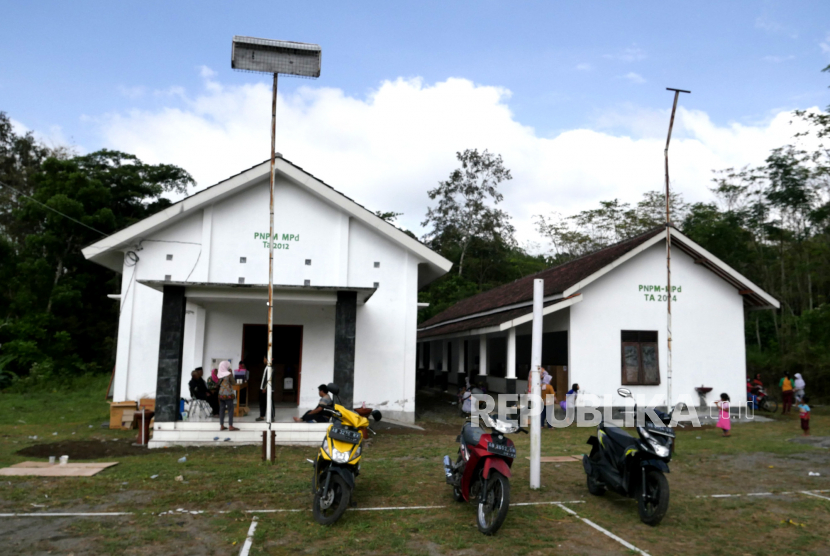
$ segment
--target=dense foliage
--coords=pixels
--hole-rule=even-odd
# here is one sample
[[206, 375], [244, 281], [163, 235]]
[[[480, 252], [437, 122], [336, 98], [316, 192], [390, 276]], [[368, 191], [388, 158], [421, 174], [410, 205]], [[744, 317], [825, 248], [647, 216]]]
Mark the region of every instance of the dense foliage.
[[17, 135], [5, 113], [0, 113], [0, 273], [0, 378], [6, 385], [16, 377], [32, 382], [43, 381], [60, 382], [65, 377], [112, 369], [119, 304], [105, 296], [120, 291], [120, 275], [84, 259], [80, 249], [104, 236], [146, 217], [170, 205], [170, 201], [161, 196], [166, 192], [184, 193], [193, 180], [187, 172], [175, 166], [145, 164], [132, 155], [105, 150], [82, 156], [44, 148], [29, 134]]

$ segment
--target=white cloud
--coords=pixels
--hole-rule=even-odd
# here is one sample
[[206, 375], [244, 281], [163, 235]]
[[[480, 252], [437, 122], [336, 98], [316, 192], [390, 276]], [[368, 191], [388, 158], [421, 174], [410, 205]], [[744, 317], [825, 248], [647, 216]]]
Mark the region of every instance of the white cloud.
[[773, 63], [779, 63], [795, 59], [795, 55], [779, 56], [769, 55], [771, 56], [766, 56], [762, 58], [762, 61]]
[[617, 53], [611, 54], [606, 54], [604, 57], [608, 59], [618, 60], [626, 62], [635, 62], [647, 58], [645, 51], [637, 47], [629, 47]]
[[830, 34], [828, 34], [824, 41], [820, 42], [819, 45], [821, 49], [823, 54], [828, 55], [830, 55]]
[[590, 71], [593, 69], [592, 68], [591, 64], [585, 63], [581, 63], [577, 65], [575, 69], [579, 71]]
[[786, 35], [793, 39], [798, 38], [798, 32], [791, 26], [781, 23], [781, 21], [773, 17], [768, 13], [764, 13], [755, 19], [755, 27], [764, 31], [769, 34], [781, 34]]
[[46, 132], [39, 130], [34, 130], [17, 120], [10, 118], [12, 129], [16, 135], [25, 135], [31, 131], [35, 139], [48, 147], [55, 149], [68, 149], [70, 153], [82, 154], [87, 151], [75, 144], [72, 138], [66, 136], [61, 127], [56, 125], [50, 126]]
[[[556, 210], [565, 214], [596, 206], [597, 201], [616, 198], [635, 203], [643, 192], [663, 187], [663, 152], [668, 115], [666, 110], [632, 109], [606, 114], [598, 127], [569, 130], [548, 138], [516, 120], [509, 106], [510, 92], [502, 87], [478, 85], [460, 77], [428, 85], [420, 79], [400, 79], [384, 82], [363, 99], [349, 96], [339, 89], [305, 86], [279, 99], [277, 118], [277, 150], [290, 160], [371, 209], [404, 212], [401, 224], [417, 233], [429, 202], [426, 192], [458, 166], [454, 153], [472, 147], [502, 154], [515, 179], [502, 185], [505, 201], [502, 206], [514, 216], [521, 241], [539, 241], [532, 226], [532, 215]], [[109, 114], [96, 119], [105, 145], [137, 155], [147, 162], [166, 162], [182, 166], [195, 176], [199, 190], [268, 158], [270, 145], [270, 83], [255, 82], [245, 86], [227, 86], [210, 79], [199, 94], [171, 98], [169, 108]], [[681, 106], [678, 111], [671, 151], [672, 185], [690, 201], [710, 201], [711, 170], [762, 162], [771, 148], [787, 143], [794, 133], [790, 113], [780, 112], [761, 125], [715, 125], [704, 112], [686, 110]]]
[[629, 81], [632, 83], [639, 84], [645, 83], [646, 81], [642, 76], [634, 72], [630, 72], [620, 77]]

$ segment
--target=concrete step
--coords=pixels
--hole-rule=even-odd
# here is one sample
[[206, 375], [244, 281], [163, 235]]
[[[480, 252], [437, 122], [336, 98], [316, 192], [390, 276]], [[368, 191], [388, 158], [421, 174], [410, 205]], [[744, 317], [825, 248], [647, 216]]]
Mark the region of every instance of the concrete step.
[[[234, 427], [241, 429], [237, 431], [220, 431], [218, 422], [212, 421], [194, 422], [155, 423], [152, 438], [147, 445], [151, 448], [157, 448], [173, 446], [223, 446], [246, 445], [261, 445], [263, 431], [269, 430], [266, 422], [235, 422]], [[272, 423], [271, 430], [276, 433], [275, 442], [279, 445], [318, 446], [325, 437], [328, 423], [291, 423]]]
[[[154, 431], [211, 431], [220, 432], [220, 425], [218, 420], [210, 421], [185, 421], [154, 423]], [[279, 431], [325, 432], [328, 429], [329, 423], [305, 423], [283, 422], [275, 422], [271, 424], [270, 430]], [[235, 420], [234, 427], [239, 428], [239, 432], [250, 431], [259, 431], [268, 430], [268, 424], [265, 422], [250, 422]]]

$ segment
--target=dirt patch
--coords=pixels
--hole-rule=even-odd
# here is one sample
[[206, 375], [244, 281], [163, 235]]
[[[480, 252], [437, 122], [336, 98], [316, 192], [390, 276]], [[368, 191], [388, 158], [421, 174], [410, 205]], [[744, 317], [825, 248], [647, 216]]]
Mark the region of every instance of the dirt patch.
[[817, 447], [830, 448], [830, 437], [826, 436], [804, 436], [799, 438], [792, 438], [788, 440], [791, 442], [815, 446]]
[[68, 455], [70, 460], [88, 460], [115, 457], [148, 455], [150, 451], [144, 447], [133, 446], [131, 440], [112, 440], [108, 441], [86, 440], [66, 441], [34, 445], [19, 450], [15, 454], [29, 457], [46, 458], [50, 456], [57, 456]]

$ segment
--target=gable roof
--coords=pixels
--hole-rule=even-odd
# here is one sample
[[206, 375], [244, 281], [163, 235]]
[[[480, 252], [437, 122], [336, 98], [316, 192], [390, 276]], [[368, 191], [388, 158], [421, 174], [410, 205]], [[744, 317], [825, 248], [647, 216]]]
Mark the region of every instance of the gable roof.
[[[156, 232], [207, 206], [222, 200], [257, 181], [268, 177], [270, 169], [269, 159], [175, 203], [169, 207], [106, 237], [84, 248], [82, 252], [85, 258], [117, 271], [121, 271], [123, 262], [122, 250], [139, 239]], [[303, 169], [278, 155], [275, 161], [275, 170], [292, 182], [326, 202], [339, 208], [360, 221], [369, 228], [418, 256], [426, 263], [428, 268], [418, 274], [424, 279], [422, 285], [446, 273], [452, 267], [452, 263], [403, 231], [382, 219], [361, 205]]]
[[[544, 300], [546, 304], [568, 299], [579, 294], [582, 288], [653, 245], [665, 240], [665, 227], [660, 226], [634, 237], [589, 254], [465, 299], [419, 325], [419, 338], [462, 332], [487, 326], [501, 325], [532, 312], [533, 279], [544, 279]], [[672, 246], [689, 254], [695, 261], [734, 286], [744, 297], [745, 305], [761, 308], [779, 308], [779, 302], [743, 276], [677, 230], [671, 227]]]

